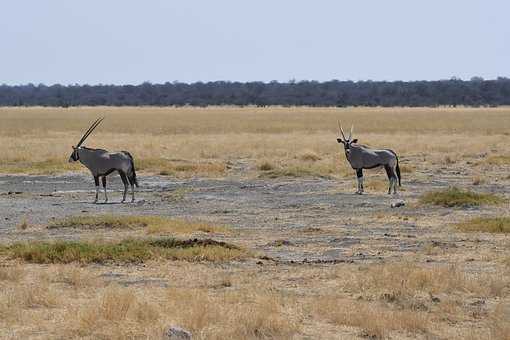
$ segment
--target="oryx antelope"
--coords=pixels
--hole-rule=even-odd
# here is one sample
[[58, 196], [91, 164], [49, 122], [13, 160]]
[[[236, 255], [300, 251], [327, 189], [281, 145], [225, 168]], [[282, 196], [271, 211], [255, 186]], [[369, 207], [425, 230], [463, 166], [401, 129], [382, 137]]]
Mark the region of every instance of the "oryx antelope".
[[134, 185], [138, 186], [138, 182], [136, 176], [133, 158], [130, 153], [126, 151], [114, 152], [109, 152], [106, 150], [88, 148], [82, 145], [85, 140], [102, 121], [104, 118], [96, 120], [85, 133], [76, 146], [73, 146], [73, 151], [69, 159], [69, 162], [79, 161], [89, 169], [94, 178], [96, 189], [96, 194], [94, 203], [97, 203], [99, 191], [99, 179], [101, 176], [105, 197], [105, 204], [108, 200], [106, 186], [106, 176], [115, 171], [118, 172], [124, 185], [123, 202], [125, 202], [128, 189], [128, 181], [131, 186], [132, 202], [135, 200], [134, 191]]
[[348, 138], [345, 137], [344, 132], [339, 121], [338, 124], [339, 130], [341, 137], [337, 138], [337, 142], [344, 144], [345, 155], [351, 166], [356, 171], [357, 179], [357, 194], [362, 194], [364, 190], [363, 185], [363, 169], [371, 169], [379, 167], [384, 167], [386, 171], [389, 181], [389, 185], [388, 194], [391, 194], [392, 188], [395, 195], [397, 191], [397, 180], [400, 187], [401, 183], [401, 178], [398, 157], [394, 151], [387, 149], [372, 149], [364, 145], [358, 144], [357, 145], [358, 139], [352, 139], [353, 127], [352, 125]]

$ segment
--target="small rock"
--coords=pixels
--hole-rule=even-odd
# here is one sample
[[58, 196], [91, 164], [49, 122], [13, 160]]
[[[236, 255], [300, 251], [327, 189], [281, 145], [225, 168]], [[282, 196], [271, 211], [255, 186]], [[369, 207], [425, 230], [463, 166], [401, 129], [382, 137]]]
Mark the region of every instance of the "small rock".
[[399, 201], [396, 201], [392, 203], [391, 204], [391, 208], [395, 208], [405, 206], [405, 201], [401, 200], [397, 200]]
[[192, 334], [188, 331], [179, 327], [175, 326], [171, 326], [165, 331], [164, 335], [164, 339], [169, 340], [189, 340], [192, 338]]

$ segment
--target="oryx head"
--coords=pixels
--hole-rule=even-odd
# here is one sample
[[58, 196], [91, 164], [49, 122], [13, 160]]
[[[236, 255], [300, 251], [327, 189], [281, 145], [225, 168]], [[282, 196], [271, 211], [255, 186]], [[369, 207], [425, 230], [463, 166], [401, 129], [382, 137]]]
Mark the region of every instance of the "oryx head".
[[350, 153], [351, 144], [356, 143], [357, 143], [358, 139], [352, 139], [353, 127], [353, 125], [351, 125], [351, 129], [348, 138], [346, 138], [340, 122], [338, 120], [338, 125], [340, 134], [341, 134], [340, 138], [337, 138], [337, 143], [343, 143], [346, 154]]
[[73, 150], [72, 154], [70, 156], [68, 161], [71, 162], [78, 161], [79, 159], [79, 153], [78, 151], [80, 150], [81, 146], [86, 139], [99, 124], [103, 121], [104, 117], [96, 120], [89, 128], [82, 137], [79, 142], [76, 146], [72, 146]]

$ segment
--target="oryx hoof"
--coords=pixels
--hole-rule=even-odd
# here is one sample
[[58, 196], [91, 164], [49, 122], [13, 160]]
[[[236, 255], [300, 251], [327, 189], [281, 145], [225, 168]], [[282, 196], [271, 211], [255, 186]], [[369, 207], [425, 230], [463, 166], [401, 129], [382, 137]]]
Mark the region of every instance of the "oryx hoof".
[[355, 194], [360, 195], [364, 194], [362, 193], [364, 192], [358, 191], [356, 192], [355, 193]]
[[133, 199], [132, 198], [131, 203], [135, 203], [135, 199]]
[[125, 203], [125, 199], [124, 199], [120, 201], [122, 202], [120, 203]]

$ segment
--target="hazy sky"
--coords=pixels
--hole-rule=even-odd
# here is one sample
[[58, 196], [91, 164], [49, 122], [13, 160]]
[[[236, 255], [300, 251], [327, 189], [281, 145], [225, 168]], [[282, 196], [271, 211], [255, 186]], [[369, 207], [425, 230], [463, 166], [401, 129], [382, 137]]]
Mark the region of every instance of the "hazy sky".
[[445, 79], [455, 76], [466, 79], [475, 76], [490, 78], [510, 75], [510, 0], [349, 0], [314, 1], [284, 0], [184, 0], [178, 1], [142, 0], [4, 0], [0, 5], [0, 83], [13, 84], [37, 83], [88, 84], [136, 84], [146, 81], [158, 83], [176, 80], [186, 82], [219, 80], [260, 81], [317, 80], [418, 80]]

